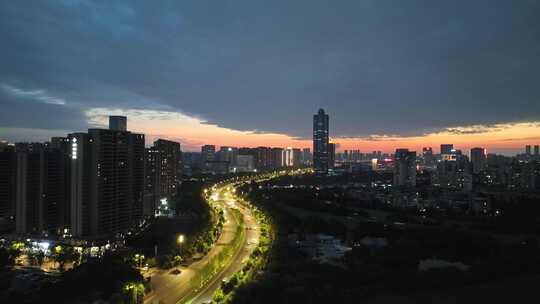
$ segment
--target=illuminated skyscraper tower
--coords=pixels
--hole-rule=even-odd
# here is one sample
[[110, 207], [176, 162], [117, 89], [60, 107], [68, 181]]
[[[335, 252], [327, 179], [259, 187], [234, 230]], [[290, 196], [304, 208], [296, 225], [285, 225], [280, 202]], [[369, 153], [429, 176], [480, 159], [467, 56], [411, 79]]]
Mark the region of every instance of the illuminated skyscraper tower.
[[314, 169], [317, 174], [327, 174], [328, 170], [328, 161], [329, 127], [329, 116], [325, 113], [323, 109], [319, 109], [318, 113], [314, 115], [313, 122], [313, 147], [314, 155], [313, 153]]

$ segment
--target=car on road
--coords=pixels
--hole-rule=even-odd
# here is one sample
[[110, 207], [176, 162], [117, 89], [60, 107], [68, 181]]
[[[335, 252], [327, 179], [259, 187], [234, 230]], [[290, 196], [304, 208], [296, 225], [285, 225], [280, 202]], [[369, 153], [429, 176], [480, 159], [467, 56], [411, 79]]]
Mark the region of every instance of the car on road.
[[174, 275], [178, 275], [181, 274], [181, 270], [177, 269], [179, 268], [174, 268], [176, 269], [173, 269], [170, 273]]

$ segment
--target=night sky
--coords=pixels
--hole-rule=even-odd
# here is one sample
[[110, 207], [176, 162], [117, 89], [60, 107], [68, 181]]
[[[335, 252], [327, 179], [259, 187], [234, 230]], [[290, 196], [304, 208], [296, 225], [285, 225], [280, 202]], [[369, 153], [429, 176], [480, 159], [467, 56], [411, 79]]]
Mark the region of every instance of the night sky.
[[313, 114], [322, 106], [331, 116], [331, 136], [344, 148], [391, 150], [399, 145], [415, 148], [450, 141], [467, 148], [473, 145], [482, 145], [502, 153], [520, 150], [525, 143], [540, 144], [540, 1], [445, 1], [317, 0], [227, 1], [221, 0], [163, 1], [0, 1], [0, 138], [12, 141], [37, 140], [103, 125], [105, 114], [127, 114], [129, 129], [146, 133], [149, 141], [158, 136], [180, 140], [187, 150], [195, 150], [203, 143], [242, 145], [309, 146]]

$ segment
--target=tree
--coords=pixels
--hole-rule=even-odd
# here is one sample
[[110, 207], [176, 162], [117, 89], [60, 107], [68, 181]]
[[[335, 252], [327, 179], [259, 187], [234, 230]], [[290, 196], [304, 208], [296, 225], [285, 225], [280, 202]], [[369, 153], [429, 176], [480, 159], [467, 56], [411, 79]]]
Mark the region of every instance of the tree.
[[156, 263], [159, 268], [165, 269], [169, 269], [173, 267], [173, 258], [169, 255], [161, 255], [156, 258]]
[[29, 262], [31, 265], [41, 267], [43, 263], [44, 259], [44, 255], [43, 251], [39, 250], [37, 251], [29, 251], [27, 254]]
[[134, 282], [130, 282], [125, 285], [124, 284], [123, 291], [125, 296], [126, 296], [124, 304], [125, 303], [134, 304], [138, 304], [143, 302], [144, 295], [145, 289], [144, 285], [142, 283]]
[[15, 262], [15, 257], [12, 253], [10, 249], [1, 247], [3, 248], [0, 248], [0, 268], [5, 268], [13, 266]]
[[54, 246], [52, 256], [53, 258], [59, 265], [60, 270], [64, 270], [65, 264], [69, 263], [70, 262], [74, 262], [79, 260], [79, 253], [75, 251], [72, 247], [68, 246], [63, 247], [59, 245], [55, 247]]

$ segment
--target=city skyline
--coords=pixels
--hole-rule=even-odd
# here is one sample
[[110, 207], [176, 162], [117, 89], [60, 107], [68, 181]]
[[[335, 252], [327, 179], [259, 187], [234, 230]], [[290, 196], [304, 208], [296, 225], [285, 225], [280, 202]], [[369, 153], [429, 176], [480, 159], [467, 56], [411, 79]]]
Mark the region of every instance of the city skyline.
[[540, 268], [540, 0], [324, 0], [146, 1], [59, 0], [53, 1], [0, 1], [0, 277], [0, 303], [238, 304], [355, 303], [494, 303], [534, 299]]
[[158, 6], [118, 2], [110, 7], [91, 1], [63, 1], [29, 6], [23, 2], [0, 4], [0, 40], [11, 41], [2, 48], [0, 80], [0, 107], [10, 110], [0, 112], [0, 139], [11, 141], [43, 141], [53, 136], [104, 126], [105, 114], [130, 116], [132, 130], [147, 134], [147, 146], [158, 137], [182, 142], [187, 151], [195, 151], [200, 145], [309, 147], [309, 116], [313, 110], [322, 107], [335, 118], [330, 127], [339, 150], [351, 149], [393, 151], [397, 146], [418, 150], [423, 146], [435, 146], [443, 142], [452, 142], [465, 151], [480, 144], [492, 152], [512, 155], [540, 139], [540, 93], [535, 82], [540, 65], [536, 55], [540, 46], [535, 34], [539, 27], [538, 2], [487, 1], [454, 1], [435, 5], [421, 1], [412, 1], [397, 7], [390, 2], [346, 1], [331, 5], [322, 1], [304, 1], [297, 4], [238, 2], [218, 5], [198, 1]]
[[[453, 143], [456, 148], [461, 150], [468, 155], [470, 150], [476, 147], [486, 148], [487, 152], [510, 156], [524, 153], [527, 145], [533, 146], [540, 144], [540, 137], [530, 136], [521, 139], [516, 137], [516, 133], [534, 134], [539, 125], [531, 123], [521, 123], [511, 126], [498, 125], [490, 127], [488, 132], [483, 132], [477, 128], [456, 128], [442, 132], [422, 136], [407, 137], [391, 136], [374, 137], [362, 139], [333, 137], [330, 133], [330, 142], [336, 143], [336, 151], [341, 153], [346, 150], [359, 150], [363, 153], [370, 153], [374, 151], [381, 151], [385, 153], [392, 153], [398, 148], [406, 148], [412, 150], [420, 151], [425, 147], [433, 147], [435, 153], [438, 153], [440, 144]], [[164, 139], [181, 142], [183, 152], [198, 152], [202, 146], [206, 145], [244, 147], [276, 147], [313, 148], [312, 138], [295, 138], [282, 134], [263, 134], [252, 132], [225, 129], [214, 125], [202, 124], [189, 130], [197, 139], [175, 136], [176, 132], [181, 132], [181, 126], [176, 126], [175, 116], [181, 119], [182, 115], [167, 116], [167, 114], [157, 112], [145, 119], [140, 119], [136, 112], [128, 112], [128, 127], [134, 132], [146, 134], [146, 146], [150, 147], [155, 140]], [[53, 137], [63, 136], [68, 133], [85, 132], [86, 130], [71, 131], [55, 130], [42, 136], [27, 138], [18, 134], [7, 138], [9, 143], [22, 142], [47, 142]], [[109, 114], [101, 113], [92, 119], [89, 128], [108, 128]], [[157, 121], [163, 123], [168, 132], [161, 132], [165, 134], [156, 134], [152, 124]], [[211, 129], [207, 142], [201, 137], [201, 133], [200, 127]], [[110, 115], [122, 115], [126, 112], [112, 110]], [[330, 128], [335, 120], [339, 120], [338, 116], [334, 120], [330, 120]], [[0, 140], [7, 139], [0, 136]], [[303, 119], [309, 121], [310, 117]]]

